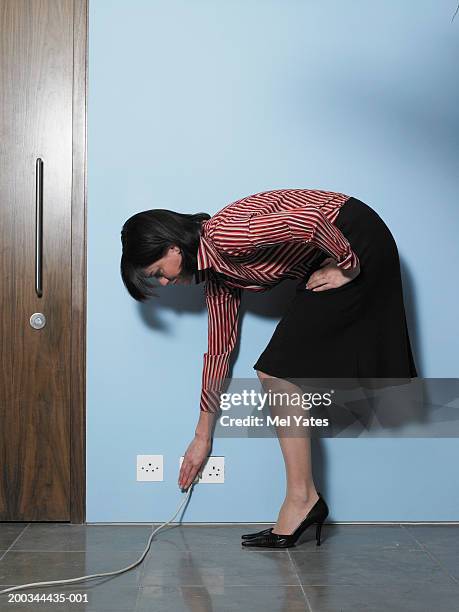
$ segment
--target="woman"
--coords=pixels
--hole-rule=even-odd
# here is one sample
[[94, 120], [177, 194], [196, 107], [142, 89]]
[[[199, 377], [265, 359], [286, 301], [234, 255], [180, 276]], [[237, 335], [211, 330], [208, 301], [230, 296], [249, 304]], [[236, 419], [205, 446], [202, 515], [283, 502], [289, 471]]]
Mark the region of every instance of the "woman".
[[[265, 391], [293, 392], [298, 389], [289, 379], [307, 377], [416, 377], [404, 309], [398, 250], [391, 232], [375, 211], [362, 201], [342, 193], [302, 189], [283, 189], [258, 193], [230, 203], [212, 217], [205, 213], [191, 215], [165, 210], [144, 211], [133, 216], [123, 225], [121, 271], [124, 284], [132, 297], [141, 301], [155, 294], [147, 278], [157, 278], [160, 285], [200, 283], [204, 281], [208, 314], [208, 351], [204, 354], [200, 414], [194, 437], [185, 454], [177, 482], [186, 490], [194, 480], [211, 447], [213, 429], [219, 409], [218, 394], [229, 367], [229, 359], [237, 338], [238, 317], [242, 291], [266, 291], [285, 279], [300, 279], [294, 299], [254, 367]], [[242, 536], [244, 546], [291, 547], [307, 526], [316, 523], [316, 540], [320, 545], [320, 528], [328, 513], [327, 504], [315, 487], [312, 473], [309, 437], [279, 437], [286, 470], [287, 492], [274, 527]]]

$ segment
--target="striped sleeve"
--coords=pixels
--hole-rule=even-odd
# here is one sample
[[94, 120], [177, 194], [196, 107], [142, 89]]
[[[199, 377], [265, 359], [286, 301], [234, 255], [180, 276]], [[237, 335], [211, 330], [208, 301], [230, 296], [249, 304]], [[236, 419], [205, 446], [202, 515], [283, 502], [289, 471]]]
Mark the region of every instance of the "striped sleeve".
[[229, 359], [236, 342], [239, 313], [242, 292], [242, 288], [233, 288], [211, 277], [206, 283], [205, 290], [208, 315], [208, 351], [204, 354], [202, 378], [202, 385], [200, 405], [200, 410], [207, 412], [218, 412], [220, 399], [219, 394], [229, 370]]
[[272, 246], [287, 242], [301, 242], [310, 243], [336, 259], [338, 266], [347, 269], [355, 268], [359, 264], [359, 260], [348, 241], [341, 232], [318, 207], [311, 205], [306, 205], [298, 209], [281, 211], [257, 215], [253, 215], [237, 221], [229, 220], [227, 226], [223, 223], [219, 226], [218, 230], [213, 236], [213, 240], [217, 247], [222, 249], [233, 255], [245, 254], [257, 248]]

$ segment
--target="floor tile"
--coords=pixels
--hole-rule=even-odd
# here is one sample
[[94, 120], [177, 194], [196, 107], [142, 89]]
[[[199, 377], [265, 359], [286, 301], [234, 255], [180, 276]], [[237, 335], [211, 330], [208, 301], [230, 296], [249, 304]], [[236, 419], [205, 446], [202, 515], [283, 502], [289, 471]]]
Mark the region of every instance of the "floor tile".
[[378, 526], [364, 525], [341, 525], [325, 523], [322, 528], [321, 537], [321, 546], [316, 546], [316, 525], [309, 526], [298, 541], [295, 548], [311, 552], [320, 553], [328, 551], [345, 552], [359, 552], [375, 550], [421, 550], [422, 546], [416, 542], [406, 530], [399, 526], [385, 525]]
[[298, 551], [291, 549], [291, 557], [297, 569], [302, 585], [346, 585], [385, 586], [389, 587], [417, 584], [450, 584], [454, 582], [447, 572], [425, 552], [421, 550], [387, 550], [377, 549], [360, 553], [345, 553], [325, 550], [320, 554]]
[[241, 550], [241, 535], [266, 528], [268, 526], [243, 526], [195, 525], [191, 526], [183, 525], [174, 525], [159, 531], [155, 536], [153, 541], [157, 541], [173, 543], [182, 550], [196, 550], [213, 548], [221, 546], [229, 547], [234, 550]]
[[[84, 585], [55, 585], [47, 587], [33, 587], [12, 593], [12, 595], [26, 595], [30, 597], [40, 596], [40, 600], [18, 603], [8, 603], [8, 593], [0, 595], [0, 612], [120, 612], [134, 612], [139, 590], [138, 586], [126, 587], [119, 586], [113, 579], [106, 578], [95, 581], [90, 581]], [[66, 597], [66, 601], [59, 601], [59, 597]], [[46, 601], [46, 597], [51, 598]]]
[[[174, 525], [161, 529], [155, 536], [143, 563], [123, 574], [65, 586], [31, 587], [15, 594], [87, 594], [89, 603], [38, 603], [8, 604], [8, 594], [0, 595], [0, 611], [26, 610], [106, 612], [158, 610], [176, 612], [192, 609], [202, 611], [262, 610], [266, 612], [308, 610], [320, 611], [429, 612], [446, 612], [454, 609], [459, 598], [459, 526], [440, 525], [323, 525], [321, 547], [316, 547], [314, 526], [305, 532], [296, 547], [284, 550], [242, 548], [240, 535], [266, 528], [267, 524], [209, 525]], [[5, 547], [0, 554], [0, 591], [8, 585], [63, 579], [118, 570], [140, 559], [155, 525], [78, 525], [46, 523], [2, 523], [0, 527], [0, 543]]]
[[439, 565], [446, 571], [459, 583], [459, 549], [453, 550], [447, 550], [443, 551], [439, 550], [434, 550], [433, 552], [428, 549], [428, 552]]
[[155, 609], [164, 612], [187, 612], [194, 610], [201, 612], [247, 612], [296, 612], [309, 610], [300, 587], [296, 586], [257, 587], [243, 586], [226, 586], [219, 588], [214, 586], [204, 587], [174, 587], [158, 586], [158, 587], [141, 587], [135, 612], [150, 612]]
[[36, 523], [30, 525], [11, 550], [18, 551], [59, 551], [63, 552], [70, 551], [137, 551], [142, 552], [145, 548], [152, 531], [153, 526], [129, 525], [98, 526], [93, 525], [50, 524]]
[[248, 586], [299, 585], [298, 580], [286, 550], [263, 551], [261, 552], [245, 549], [241, 546], [218, 546], [202, 548], [197, 546], [192, 550], [185, 549], [181, 543], [166, 541], [156, 543], [145, 561], [141, 577], [141, 586], [225, 586], [241, 585]]
[[424, 525], [408, 526], [404, 525], [405, 529], [416, 541], [426, 551], [447, 571], [459, 582], [459, 526], [451, 525]]
[[[24, 530], [27, 526], [27, 523], [15, 523], [5, 522], [0, 524], [0, 551], [3, 551], [8, 549], [14, 541]], [[0, 552], [0, 558], [4, 553]]]
[[357, 588], [353, 586], [310, 586], [304, 587], [306, 596], [313, 612], [443, 612], [451, 612], [456, 609], [459, 598], [459, 586], [453, 584], [447, 585], [432, 584], [426, 585], [412, 584], [404, 586], [385, 585], [380, 587], [364, 586]]
[[430, 550], [442, 550], [440, 551], [454, 550], [459, 551], [459, 525], [409, 525], [403, 524], [402, 528], [415, 540]]
[[[105, 551], [95, 552], [17, 552], [9, 551], [0, 563], [0, 585], [16, 585], [36, 582], [75, 578], [85, 575], [110, 572], [121, 569], [135, 562], [141, 556], [137, 552], [131, 551], [110, 552], [108, 555]], [[134, 567], [125, 573], [109, 578], [116, 579], [119, 586], [138, 586], [141, 569], [141, 565]], [[81, 586], [81, 583], [76, 583], [76, 586]]]

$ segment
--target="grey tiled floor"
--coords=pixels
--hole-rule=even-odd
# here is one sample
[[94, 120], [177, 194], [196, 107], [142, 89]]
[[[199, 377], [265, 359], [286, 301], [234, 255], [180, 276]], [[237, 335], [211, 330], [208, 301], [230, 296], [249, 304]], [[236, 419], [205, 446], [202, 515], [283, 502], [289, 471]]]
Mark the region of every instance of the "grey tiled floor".
[[[211, 612], [240, 610], [244, 612], [313, 611], [450, 612], [457, 609], [459, 598], [459, 526], [385, 525], [376, 526], [325, 524], [322, 531], [322, 546], [315, 546], [315, 528], [309, 528], [294, 548], [283, 550], [242, 548], [240, 534], [265, 528], [265, 524], [226, 526], [171, 525], [158, 532], [143, 563], [123, 574], [65, 586], [33, 587], [12, 593], [24, 595], [67, 594], [87, 594], [88, 604], [40, 602], [8, 603], [9, 594], [0, 595], [0, 611], [50, 611], [143, 612], [157, 610], [163, 612]], [[74, 577], [117, 570], [137, 561], [144, 550], [152, 529], [150, 525], [74, 525], [59, 523], [0, 523], [0, 590], [14, 585]]]

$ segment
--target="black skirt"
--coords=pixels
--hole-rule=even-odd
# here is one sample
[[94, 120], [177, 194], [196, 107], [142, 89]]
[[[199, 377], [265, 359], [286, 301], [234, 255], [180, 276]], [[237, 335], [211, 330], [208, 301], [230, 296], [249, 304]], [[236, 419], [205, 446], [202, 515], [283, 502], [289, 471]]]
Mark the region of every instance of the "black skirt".
[[385, 223], [373, 209], [362, 201], [352, 197], [342, 207], [334, 223], [348, 240], [352, 248], [359, 258], [361, 271], [356, 278], [340, 287], [321, 291], [314, 291], [303, 288], [311, 275], [329, 255], [321, 251], [308, 276], [298, 283], [295, 296], [276, 328], [270, 341], [253, 368], [275, 377], [286, 378], [366, 378], [417, 377], [406, 321], [398, 250], [394, 238]]

